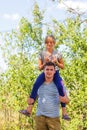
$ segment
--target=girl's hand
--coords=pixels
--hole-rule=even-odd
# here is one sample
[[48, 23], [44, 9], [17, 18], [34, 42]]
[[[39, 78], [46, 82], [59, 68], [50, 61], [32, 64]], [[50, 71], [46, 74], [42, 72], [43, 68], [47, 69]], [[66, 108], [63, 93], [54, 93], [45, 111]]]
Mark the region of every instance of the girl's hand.
[[55, 63], [57, 63], [58, 62], [56, 57], [54, 55], [52, 58], [52, 62]]
[[50, 60], [48, 56], [45, 56], [44, 59], [45, 62], [49, 62]]

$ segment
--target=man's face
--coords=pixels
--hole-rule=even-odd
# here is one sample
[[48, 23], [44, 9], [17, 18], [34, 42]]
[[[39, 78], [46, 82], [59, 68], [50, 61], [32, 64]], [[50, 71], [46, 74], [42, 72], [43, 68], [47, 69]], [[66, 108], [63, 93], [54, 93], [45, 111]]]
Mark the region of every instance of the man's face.
[[53, 78], [55, 73], [55, 69], [54, 66], [46, 66], [44, 69], [45, 77], [49, 79]]

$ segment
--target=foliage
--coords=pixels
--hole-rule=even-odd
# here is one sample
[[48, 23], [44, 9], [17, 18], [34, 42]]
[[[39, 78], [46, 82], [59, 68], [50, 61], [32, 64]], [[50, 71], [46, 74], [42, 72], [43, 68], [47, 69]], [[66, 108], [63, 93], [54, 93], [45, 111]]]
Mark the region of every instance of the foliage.
[[[26, 108], [27, 104], [27, 98], [31, 92], [32, 86], [36, 78], [40, 72], [39, 72], [37, 68], [37, 64], [38, 54], [40, 49], [43, 48], [43, 36], [42, 38], [43, 32], [43, 27], [42, 29], [43, 23], [42, 24], [43, 17], [43, 15], [42, 11], [41, 13], [37, 4], [35, 4], [33, 12], [33, 21], [32, 23], [24, 17], [20, 20], [19, 25], [19, 29], [16, 31], [12, 31], [12, 33], [7, 33], [2, 36], [4, 45], [0, 46], [3, 52], [3, 56], [8, 67], [6, 71], [0, 75], [0, 96], [1, 94], [0, 103], [1, 116], [0, 120], [4, 120], [1, 122], [2, 130], [9, 129], [20, 130], [18, 129], [27, 130], [28, 130], [29, 127], [31, 130], [34, 128], [34, 119], [36, 108], [36, 103], [33, 112], [32, 117], [28, 118], [27, 118], [23, 116], [18, 113], [19, 110], [22, 109]], [[72, 119], [70, 123], [65, 121], [61, 120], [62, 124], [62, 130], [75, 130], [86, 130], [87, 128], [87, 83], [86, 78], [87, 80], [87, 74], [86, 70], [87, 66], [87, 29], [85, 28], [85, 24], [82, 25], [80, 16], [77, 16], [77, 17], [73, 19], [69, 18], [66, 19], [64, 23], [61, 23], [55, 20], [53, 20], [53, 28], [50, 28], [47, 24], [47, 34], [52, 33], [53, 31], [53, 33], [56, 38], [56, 48], [60, 50], [63, 54], [65, 64], [65, 68], [64, 70], [60, 70], [61, 76], [63, 77], [65, 85], [67, 86], [67, 88], [70, 92], [70, 98], [71, 100], [69, 106], [67, 106], [67, 110]]]
[[[65, 45], [65, 49], [62, 50], [65, 58], [66, 67], [64, 71], [61, 71], [62, 76], [63, 76], [66, 83], [66, 85], [70, 91], [71, 102], [69, 108], [68, 108], [72, 116], [72, 121], [70, 126], [68, 129], [76, 130], [79, 129], [83, 129], [85, 130], [87, 127], [86, 123], [87, 117], [86, 119], [87, 112], [86, 107], [87, 109], [87, 101], [86, 103], [87, 98], [86, 94], [87, 90], [87, 86], [86, 82], [87, 76], [86, 72], [87, 64], [86, 66], [87, 62], [86, 56], [87, 54], [87, 32], [86, 34], [87, 30], [86, 28], [85, 30], [85, 26], [81, 27], [80, 21], [80, 17], [78, 17], [74, 20], [75, 19], [66, 19], [66, 24], [61, 24], [60, 22], [59, 26], [57, 25], [59, 29], [58, 31], [56, 30], [55, 29], [56, 34], [55, 34], [58, 40], [58, 42], [61, 46], [61, 44]], [[74, 124], [73, 126], [73, 122], [74, 122], [78, 123], [76, 125]], [[56, 35], [59, 33], [61, 35]]]

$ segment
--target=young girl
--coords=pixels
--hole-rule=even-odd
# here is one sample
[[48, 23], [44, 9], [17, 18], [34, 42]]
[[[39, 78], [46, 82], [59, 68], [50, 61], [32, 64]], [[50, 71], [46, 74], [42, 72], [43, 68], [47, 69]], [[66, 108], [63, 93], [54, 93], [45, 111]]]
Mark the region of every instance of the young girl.
[[[53, 80], [56, 86], [60, 96], [64, 96], [65, 95], [64, 92], [64, 87], [62, 79], [60, 76], [59, 72], [59, 68], [64, 69], [64, 63], [62, 57], [63, 56], [59, 53], [58, 52], [57, 50], [54, 50], [56, 40], [55, 42], [55, 39], [53, 35], [48, 35], [45, 39], [45, 43], [46, 49], [41, 52], [39, 56], [39, 63], [38, 61], [39, 65], [39, 69], [42, 70], [43, 70], [44, 66], [45, 63], [49, 61], [51, 61], [56, 64], [56, 72], [54, 76], [54, 80]], [[37, 96], [37, 92], [39, 88], [45, 80], [45, 76], [43, 71], [38, 77], [35, 82], [33, 86], [33, 88], [30, 96], [30, 100], [34, 99], [35, 100]], [[66, 105], [65, 103], [61, 103], [62, 109], [62, 118], [66, 120], [70, 120], [70, 118], [67, 114], [66, 109]], [[26, 110], [21, 112], [23, 113], [21, 114], [23, 114], [27, 115], [28, 113]]]

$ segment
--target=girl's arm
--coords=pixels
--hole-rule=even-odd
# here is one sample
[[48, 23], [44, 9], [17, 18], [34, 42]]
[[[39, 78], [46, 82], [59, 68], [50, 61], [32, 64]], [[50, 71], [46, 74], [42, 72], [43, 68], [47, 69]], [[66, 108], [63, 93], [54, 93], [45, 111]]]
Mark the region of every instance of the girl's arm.
[[56, 64], [59, 68], [64, 69], [64, 62], [62, 58], [60, 58], [60, 59], [56, 61]]
[[58, 59], [55, 57], [54, 56], [52, 62], [54, 62], [59, 68], [64, 69], [64, 62], [62, 57], [59, 59]]
[[44, 65], [41, 59], [39, 59], [38, 62], [38, 66], [39, 70], [43, 70], [44, 66]]
[[48, 56], [45, 56], [44, 61], [44, 63], [40, 58], [38, 61], [38, 66], [39, 70], [43, 70], [44, 66], [46, 62], [50, 61]]
[[[55, 56], [52, 61], [52, 62], [56, 63], [56, 64], [59, 68], [64, 69], [64, 62], [62, 56], [61, 58], [57, 60], [57, 58]], [[39, 70], [43, 70], [45, 63], [45, 62], [49, 61], [48, 57], [46, 57], [45, 60], [44, 64], [41, 59], [38, 60], [38, 64]]]

